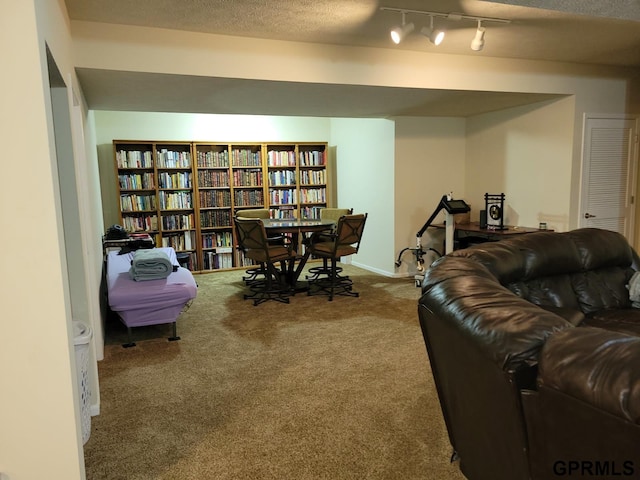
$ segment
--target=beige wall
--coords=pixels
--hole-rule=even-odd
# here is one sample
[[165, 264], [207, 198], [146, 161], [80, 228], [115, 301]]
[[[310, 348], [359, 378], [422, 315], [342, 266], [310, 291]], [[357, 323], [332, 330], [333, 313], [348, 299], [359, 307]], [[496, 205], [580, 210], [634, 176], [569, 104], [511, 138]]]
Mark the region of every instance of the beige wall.
[[3, 478], [18, 479], [61, 478], [72, 480], [85, 477], [80, 433], [78, 391], [76, 386], [69, 296], [60, 207], [51, 107], [48, 85], [45, 44], [49, 46], [64, 78], [71, 78], [73, 71], [70, 54], [70, 39], [64, 14], [59, 2], [40, 0], [9, 0], [0, 19], [0, 42], [5, 73], [0, 81], [0, 102], [3, 110], [1, 135], [5, 158], [3, 174], [6, 181], [0, 191], [4, 232], [0, 237], [5, 256], [2, 269], [4, 280], [0, 295], [3, 307], [3, 331], [0, 343], [0, 381], [2, 392], [2, 407], [0, 411], [0, 468]]
[[[395, 159], [395, 180], [394, 197], [395, 201], [394, 236], [397, 256], [403, 248], [416, 246], [416, 234], [433, 213], [443, 195], [453, 192], [454, 198], [467, 198], [465, 182], [466, 146], [465, 133], [466, 121], [462, 118], [432, 118], [396, 117]], [[443, 232], [428, 228], [422, 238], [422, 246], [434, 248], [443, 254]], [[402, 255], [401, 267], [396, 270], [399, 275], [416, 273], [416, 258], [408, 252]], [[429, 253], [424, 259], [427, 266], [437, 257]], [[433, 222], [438, 223], [445, 221], [442, 212]], [[476, 209], [477, 205], [472, 204], [472, 208]]]
[[395, 162], [394, 151], [395, 126], [393, 121], [382, 119], [331, 119], [331, 143], [336, 146], [336, 165], [338, 184], [338, 206], [344, 208], [353, 208], [354, 213], [367, 213], [368, 216], [359, 253], [350, 260], [355, 264], [376, 272], [388, 275], [393, 274], [393, 260], [395, 252], [393, 225], [395, 212], [394, 195]]
[[572, 175], [580, 175], [580, 171], [572, 172], [573, 152], [573, 118], [574, 103], [572, 97], [511, 109], [479, 116], [468, 119], [466, 135], [467, 149], [465, 177], [467, 200], [473, 204], [472, 220], [478, 220], [478, 212], [485, 206], [484, 193], [494, 194], [505, 193], [505, 224], [535, 227], [541, 222], [546, 222], [549, 228], [559, 231], [566, 231], [571, 227], [570, 208]]

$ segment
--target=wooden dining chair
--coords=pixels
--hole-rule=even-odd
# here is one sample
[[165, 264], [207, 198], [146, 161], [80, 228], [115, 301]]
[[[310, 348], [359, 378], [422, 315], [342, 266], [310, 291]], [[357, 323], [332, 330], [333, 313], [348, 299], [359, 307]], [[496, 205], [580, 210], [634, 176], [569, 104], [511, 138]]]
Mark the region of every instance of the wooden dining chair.
[[[331, 235], [335, 235], [338, 221], [343, 216], [353, 214], [353, 208], [321, 208], [319, 214], [321, 220], [331, 220], [335, 222], [335, 224], [329, 232], [319, 232], [312, 235], [309, 239], [309, 241], [319, 242], [322, 241], [331, 241], [332, 239]], [[308, 280], [315, 280], [323, 276], [329, 277], [331, 274], [331, 269], [329, 265], [328, 258], [322, 258], [322, 265], [309, 268], [308, 273], [305, 278]], [[336, 268], [336, 275], [338, 275], [343, 271], [342, 267], [338, 266]]]
[[[245, 272], [245, 276], [243, 276], [243, 281], [248, 285], [263, 282], [265, 279], [266, 270], [264, 264], [258, 264], [249, 268]], [[261, 208], [263, 209], [246, 209], [238, 210], [235, 217], [246, 218], [270, 219], [270, 214], [269, 209]], [[284, 236], [280, 235], [273, 237], [269, 237], [269, 242], [273, 244], [279, 244], [283, 245], [285, 241]]]
[[245, 256], [260, 265], [264, 265], [265, 272], [264, 281], [248, 284], [252, 293], [244, 295], [244, 299], [253, 299], [254, 306], [269, 300], [273, 300], [289, 304], [289, 296], [293, 293], [286, 280], [292, 273], [296, 255], [289, 244], [270, 244], [262, 219], [256, 218], [235, 217], [235, 223], [239, 246], [243, 251]]
[[316, 241], [312, 241], [307, 247], [311, 255], [328, 260], [330, 264], [330, 275], [326, 278], [322, 277], [309, 281], [309, 287], [308, 295], [328, 295], [331, 302], [334, 296], [339, 295], [358, 297], [359, 293], [352, 290], [352, 280], [347, 277], [339, 276], [337, 264], [342, 257], [353, 255], [358, 253], [367, 217], [366, 214], [344, 215], [339, 218], [335, 233], [327, 237], [317, 237]]

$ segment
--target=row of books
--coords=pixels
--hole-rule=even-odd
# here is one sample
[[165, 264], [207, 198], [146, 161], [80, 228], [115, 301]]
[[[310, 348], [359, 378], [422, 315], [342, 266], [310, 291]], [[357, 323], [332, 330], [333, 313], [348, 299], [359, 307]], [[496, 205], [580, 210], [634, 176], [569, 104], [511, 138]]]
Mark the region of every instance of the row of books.
[[262, 169], [244, 169], [240, 170], [233, 170], [233, 181], [234, 185], [239, 186], [261, 186], [263, 183]]
[[271, 219], [295, 219], [295, 210], [291, 208], [269, 208]]
[[297, 203], [297, 193], [296, 189], [274, 189], [269, 191], [270, 203], [274, 205], [291, 205]]
[[264, 199], [262, 189], [255, 189], [253, 190], [242, 190], [234, 192], [234, 202], [235, 206], [260, 206], [264, 204]]
[[153, 168], [153, 160], [151, 151], [127, 150], [121, 149], [116, 152], [116, 159], [118, 168]]
[[198, 187], [229, 187], [229, 176], [227, 171], [209, 170], [198, 170]]
[[145, 211], [156, 210], [156, 200], [155, 195], [122, 194], [120, 197], [120, 207], [123, 212]]
[[164, 230], [176, 230], [195, 229], [194, 214], [173, 214], [171, 215], [162, 215], [162, 226]]
[[161, 238], [162, 247], [172, 247], [175, 251], [194, 250], [196, 243], [195, 240], [195, 232], [193, 231], [186, 232], [177, 234], [165, 235]]
[[233, 267], [233, 253], [218, 253], [210, 251], [204, 252], [203, 259], [203, 266], [204, 270], [212, 270], [225, 268], [229, 268]]
[[296, 163], [295, 152], [290, 150], [291, 151], [270, 150], [267, 154], [267, 166], [291, 166], [295, 167]]
[[227, 227], [231, 225], [231, 216], [229, 210], [209, 210], [205, 211], [200, 211], [200, 223], [201, 227]]
[[200, 208], [227, 207], [231, 207], [231, 194], [229, 190], [206, 190], [204, 191], [199, 191]]
[[155, 189], [155, 181], [154, 176], [152, 172], [147, 172], [142, 174], [119, 174], [118, 178], [121, 190], [132, 190]]
[[300, 203], [326, 203], [326, 188], [300, 188]]
[[269, 181], [269, 185], [273, 186], [276, 185], [296, 185], [296, 180], [295, 171], [289, 170], [276, 170], [274, 171], [269, 171], [268, 175]]
[[174, 151], [167, 149], [161, 149], [156, 151], [156, 158], [157, 166], [163, 168], [191, 168], [191, 153], [188, 151]]
[[160, 207], [162, 210], [181, 209], [189, 209], [193, 208], [192, 197], [191, 192], [170, 192], [160, 191], [159, 196]]
[[202, 248], [208, 249], [218, 247], [233, 247], [233, 237], [231, 231], [222, 231], [224, 232], [206, 233], [201, 235], [202, 239]]
[[156, 215], [145, 215], [137, 214], [135, 215], [124, 215], [122, 219], [123, 225], [126, 231], [130, 232], [153, 231], [158, 231], [158, 223]]
[[322, 151], [300, 151], [300, 166], [321, 166], [326, 165], [326, 152]]
[[320, 210], [321, 210], [326, 207], [314, 206], [305, 206], [300, 209], [301, 214], [301, 218], [306, 219], [319, 219], [320, 217]]
[[306, 185], [315, 184], [315, 185], [322, 184], [326, 184], [326, 170], [304, 170], [300, 172], [300, 176], [301, 184], [308, 184]]
[[205, 152], [201, 151], [197, 151], [197, 166], [201, 168], [229, 167], [229, 153], [227, 149], [219, 151], [209, 151]]
[[183, 262], [186, 262], [186, 268], [187, 268], [192, 271], [196, 269], [196, 256], [195, 252], [182, 252], [181, 259], [179, 259], [181, 266], [184, 266]]
[[261, 166], [262, 164], [260, 151], [253, 151], [249, 149], [233, 149], [231, 154], [232, 164], [234, 166]]
[[159, 187], [167, 189], [176, 188], [192, 188], [191, 173], [189, 172], [175, 172], [171, 173], [165, 172], [161, 172], [158, 176]]

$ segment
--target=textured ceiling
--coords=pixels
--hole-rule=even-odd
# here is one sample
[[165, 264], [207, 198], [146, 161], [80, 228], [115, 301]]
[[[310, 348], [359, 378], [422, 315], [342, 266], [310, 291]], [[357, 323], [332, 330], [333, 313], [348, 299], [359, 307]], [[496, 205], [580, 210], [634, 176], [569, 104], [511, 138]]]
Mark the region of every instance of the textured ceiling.
[[[510, 1], [442, 0], [204, 0], [66, 0], [70, 19], [77, 20], [165, 28], [217, 34], [328, 44], [366, 46], [442, 53], [543, 60], [618, 66], [640, 67], [640, 0], [520, 0]], [[185, 76], [79, 70], [78, 74], [91, 109], [189, 111], [327, 116], [439, 115], [466, 116], [492, 110], [501, 105], [511, 106], [530, 103], [547, 98], [534, 95], [478, 93], [474, 96], [452, 91], [446, 97], [439, 91], [302, 84], [210, 78], [202, 79]], [[400, 21], [399, 13], [381, 10], [380, 6], [507, 19], [509, 24], [486, 22], [486, 46], [481, 52], [471, 52], [469, 44], [476, 27], [475, 22], [464, 20], [455, 22], [438, 19], [447, 30], [445, 42], [437, 48], [415, 33], [397, 46], [389, 42], [389, 28]], [[213, 87], [227, 93], [204, 104], [190, 95]], [[429, 22], [427, 16], [408, 14], [408, 20], [416, 23], [416, 31]], [[181, 86], [181, 95], [170, 100], [161, 92]], [[298, 97], [296, 102], [287, 102], [286, 112], [278, 102], [288, 93]]]

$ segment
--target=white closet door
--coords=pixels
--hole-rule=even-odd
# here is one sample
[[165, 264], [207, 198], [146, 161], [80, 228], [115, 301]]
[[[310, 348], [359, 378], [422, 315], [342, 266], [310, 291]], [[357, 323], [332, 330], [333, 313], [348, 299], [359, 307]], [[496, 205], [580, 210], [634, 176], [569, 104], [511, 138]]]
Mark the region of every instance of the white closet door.
[[593, 227], [616, 231], [623, 234], [629, 242], [633, 242], [634, 202], [636, 162], [637, 128], [635, 119], [621, 117], [617, 118], [585, 117], [583, 166], [580, 227]]

